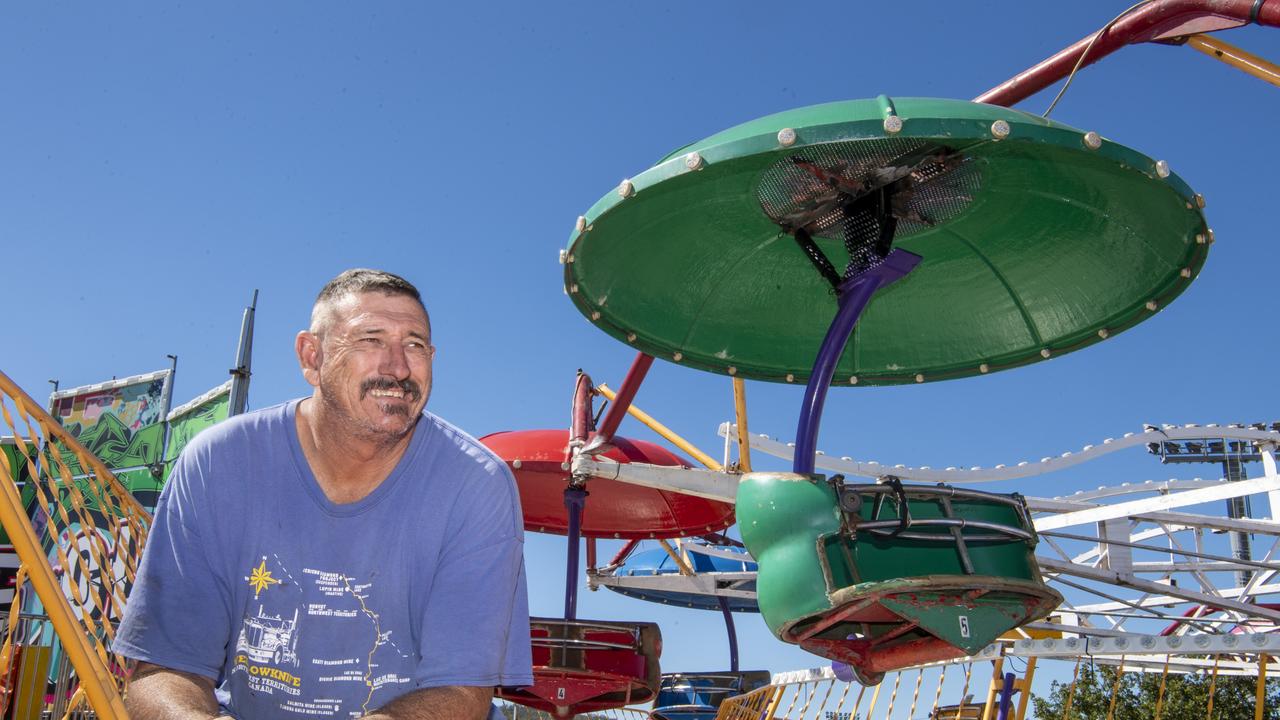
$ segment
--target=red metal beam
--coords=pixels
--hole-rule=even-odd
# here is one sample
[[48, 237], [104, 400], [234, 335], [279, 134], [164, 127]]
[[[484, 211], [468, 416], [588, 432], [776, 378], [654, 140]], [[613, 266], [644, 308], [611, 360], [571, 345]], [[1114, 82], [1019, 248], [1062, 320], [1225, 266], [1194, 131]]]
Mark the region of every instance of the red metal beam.
[[654, 359], [653, 357], [642, 352], [638, 354], [617, 392], [614, 401], [610, 406], [597, 431], [597, 438], [608, 443], [613, 437], [621, 421], [630, 406]]
[[1252, 23], [1280, 28], [1280, 0], [1153, 0], [1122, 17], [1109, 27], [1104, 34], [1094, 33], [996, 87], [974, 98], [975, 102], [1006, 106], [1012, 106], [1069, 75], [1088, 48], [1088, 54], [1080, 67], [1091, 65], [1126, 45], [1172, 39], [1182, 36], [1233, 28]]
[[577, 374], [572, 404], [570, 435], [570, 443], [567, 450], [570, 454], [566, 459], [571, 459], [572, 450], [585, 444], [591, 429], [590, 425], [593, 417], [592, 406], [592, 397], [594, 393], [594, 385], [589, 375], [579, 370]]

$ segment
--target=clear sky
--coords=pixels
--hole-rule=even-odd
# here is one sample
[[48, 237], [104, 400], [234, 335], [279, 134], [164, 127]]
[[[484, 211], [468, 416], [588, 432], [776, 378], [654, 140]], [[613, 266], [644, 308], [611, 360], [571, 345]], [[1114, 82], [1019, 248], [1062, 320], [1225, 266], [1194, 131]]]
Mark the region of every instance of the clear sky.
[[[307, 392], [291, 348], [319, 286], [343, 268], [368, 265], [401, 273], [424, 289], [439, 347], [431, 409], [473, 432], [565, 426], [577, 367], [616, 388], [634, 353], [589, 325], [562, 293], [558, 256], [578, 216], [606, 192], [674, 148], [758, 116], [799, 106], [881, 94], [970, 98], [1105, 24], [1126, 2], [756, 3], [752, 2], [344, 3], [340, 2], [9, 4], [0, 13], [0, 247], [4, 251], [6, 339], [0, 346], [0, 369], [41, 400], [55, 377], [65, 387], [161, 369], [177, 354], [176, 405], [223, 381], [232, 364], [242, 308], [260, 288], [251, 407], [263, 407]], [[1276, 227], [1279, 90], [1186, 48], [1145, 44], [1082, 71], [1052, 117], [1163, 159], [1208, 201], [1206, 214], [1218, 237], [1201, 275], [1184, 295], [1148, 322], [1080, 353], [991, 376], [921, 386], [837, 390], [829, 400], [819, 447], [836, 454], [910, 465], [991, 465], [1054, 455], [1153, 423], [1276, 420], [1274, 280], [1280, 245]], [[665, 670], [717, 670], [728, 663], [719, 615], [652, 605], [603, 592], [582, 594], [580, 618], [657, 620], [665, 631]], [[729, 381], [659, 361], [636, 403], [715, 455], [721, 454], [715, 426], [733, 415]], [[1095, 468], [993, 488], [1049, 496], [1128, 480], [1165, 479], [1175, 471], [1138, 452]], [[558, 615], [562, 604], [564, 539], [530, 535], [527, 554], [534, 614]], [[791, 440], [802, 390], [749, 382], [752, 430]], [[757, 616], [739, 616], [743, 668], [794, 669], [822, 661], [773, 640]], [[1280, 31], [1254, 27], [1223, 33], [1222, 39], [1280, 60]], [[1049, 91], [1019, 106], [1039, 115], [1052, 99]], [[628, 420], [622, 433], [652, 440], [650, 431]]]

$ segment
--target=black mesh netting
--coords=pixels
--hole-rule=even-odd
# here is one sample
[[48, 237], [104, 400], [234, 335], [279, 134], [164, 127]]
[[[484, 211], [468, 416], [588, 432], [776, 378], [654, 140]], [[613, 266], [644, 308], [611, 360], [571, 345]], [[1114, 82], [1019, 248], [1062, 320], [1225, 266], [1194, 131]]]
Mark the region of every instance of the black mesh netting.
[[756, 190], [762, 209], [770, 219], [805, 245], [804, 236], [837, 240], [843, 244], [850, 257], [844, 274], [846, 278], [880, 262], [889, 251], [888, 242], [914, 234], [962, 214], [982, 184], [978, 164], [958, 151], [935, 142], [911, 138], [848, 140], [803, 148], [779, 160], [761, 175]]

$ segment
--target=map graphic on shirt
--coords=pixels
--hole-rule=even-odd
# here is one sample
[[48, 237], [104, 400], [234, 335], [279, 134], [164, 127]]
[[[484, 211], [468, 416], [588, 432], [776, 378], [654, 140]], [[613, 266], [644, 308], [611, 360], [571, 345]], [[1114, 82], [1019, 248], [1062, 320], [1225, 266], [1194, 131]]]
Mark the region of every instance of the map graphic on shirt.
[[[403, 668], [412, 655], [396, 646], [393, 630], [383, 630], [378, 613], [372, 608], [373, 582], [362, 582], [334, 569], [303, 567], [296, 577], [275, 555], [262, 555], [258, 565], [250, 569], [243, 579], [254, 592], [254, 601], [242, 619], [235, 646], [232, 679], [243, 683], [254, 694], [271, 698], [281, 711], [301, 715], [331, 716], [341, 712], [356, 718], [375, 708], [374, 694], [385, 687], [393, 697], [405, 691], [412, 678], [388, 668]], [[317, 655], [313, 649], [303, 654], [314, 670], [300, 671], [299, 641], [312, 632], [328, 637], [347, 637], [351, 641], [342, 645], [350, 650], [340, 657]], [[349, 683], [367, 688], [360, 708], [344, 708], [342, 698], [350, 696]], [[325, 693], [326, 686], [334, 688], [334, 693]]]

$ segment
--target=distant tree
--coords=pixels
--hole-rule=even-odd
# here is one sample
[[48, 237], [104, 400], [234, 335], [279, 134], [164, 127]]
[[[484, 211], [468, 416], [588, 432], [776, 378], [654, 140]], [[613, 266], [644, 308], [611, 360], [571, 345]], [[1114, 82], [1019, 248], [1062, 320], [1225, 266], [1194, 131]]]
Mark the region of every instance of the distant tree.
[[[1251, 720], [1254, 716], [1256, 677], [1218, 675], [1215, 687], [1212, 717], [1207, 716], [1211, 678], [1208, 672], [1194, 675], [1169, 674], [1166, 679], [1160, 720]], [[1032, 696], [1032, 710], [1037, 720], [1106, 720], [1116, 684], [1116, 671], [1112, 666], [1081, 666], [1073, 691], [1069, 683], [1053, 682], [1047, 697]], [[1161, 673], [1141, 673], [1129, 672], [1122, 675], [1116, 694], [1114, 720], [1152, 720], [1160, 695]], [[1264, 716], [1268, 720], [1280, 720], [1280, 680], [1268, 680]], [[1070, 717], [1064, 715], [1069, 694], [1071, 699]]]

